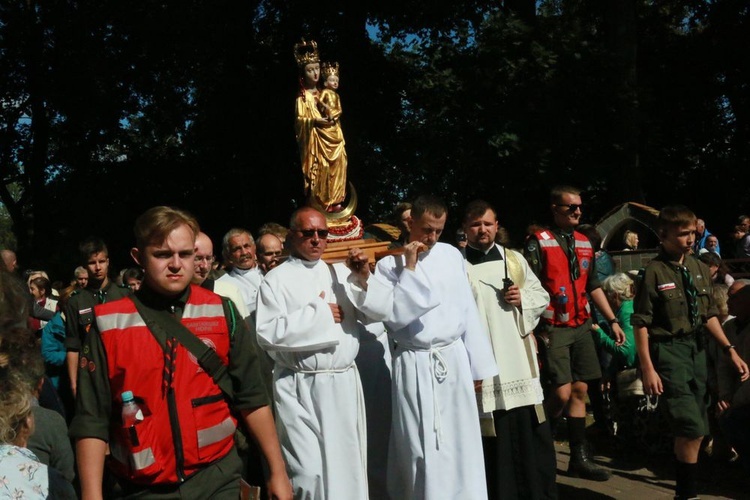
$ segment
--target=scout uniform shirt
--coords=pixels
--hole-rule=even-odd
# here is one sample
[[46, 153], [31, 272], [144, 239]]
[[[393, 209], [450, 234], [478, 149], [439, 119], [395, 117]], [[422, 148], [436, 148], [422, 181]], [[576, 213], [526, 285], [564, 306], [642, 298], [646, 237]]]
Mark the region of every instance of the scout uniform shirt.
[[[685, 257], [682, 265], [672, 260], [662, 249], [658, 255], [646, 267], [634, 300], [634, 313], [631, 317], [631, 324], [635, 327], [646, 327], [650, 337], [686, 336], [695, 332], [710, 318], [719, 314], [713, 301], [711, 290], [710, 272], [707, 266], [691, 255]], [[697, 297], [698, 318], [696, 322], [691, 322], [690, 300], [685, 288], [685, 278], [682, 270], [683, 266], [689, 272]]]
[[65, 309], [66, 335], [65, 346], [68, 351], [79, 352], [94, 319], [93, 310], [94, 306], [102, 303], [109, 302], [122, 298], [130, 294], [130, 288], [123, 286], [119, 286], [109, 281], [107, 285], [99, 289], [87, 288], [78, 290], [71, 296]]

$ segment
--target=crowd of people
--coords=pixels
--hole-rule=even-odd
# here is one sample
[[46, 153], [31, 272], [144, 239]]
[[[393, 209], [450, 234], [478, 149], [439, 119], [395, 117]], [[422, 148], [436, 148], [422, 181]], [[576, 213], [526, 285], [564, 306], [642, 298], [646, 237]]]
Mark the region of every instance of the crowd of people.
[[[696, 470], [702, 445], [717, 454], [720, 446], [750, 469], [750, 396], [748, 386], [750, 291], [747, 280], [731, 278], [720, 258], [718, 242], [687, 207], [663, 207], [659, 216], [660, 254], [642, 269], [618, 273], [595, 228], [580, 226], [583, 204], [580, 190], [562, 185], [550, 191], [550, 226], [534, 226], [520, 251], [511, 249], [494, 207], [479, 199], [464, 207], [458, 247], [439, 241], [449, 213], [442, 200], [428, 195], [396, 207], [396, 223], [402, 233], [378, 262], [354, 244], [344, 262], [329, 264], [324, 259], [328, 234], [326, 214], [308, 206], [292, 213], [288, 228], [272, 223], [261, 226], [256, 238], [245, 228], [233, 228], [222, 237], [220, 256], [194, 216], [180, 209], [156, 206], [138, 217], [134, 229], [133, 265], [112, 278], [107, 245], [96, 237], [79, 243], [80, 263], [67, 286], [54, 286], [44, 271], [19, 272], [14, 252], [0, 251], [5, 268], [0, 275], [0, 494], [25, 498], [157, 498], [236, 498], [251, 484], [259, 485], [270, 499], [557, 498], [554, 436], [565, 424], [571, 452], [567, 475], [606, 482], [612, 473], [595, 462], [586, 422], [588, 408], [612, 435], [631, 438], [637, 431], [628, 426], [639, 413], [657, 408], [672, 430], [677, 499], [697, 498]], [[638, 250], [638, 234], [629, 231], [622, 239], [629, 249]], [[742, 235], [733, 246], [740, 252], [748, 236]]]

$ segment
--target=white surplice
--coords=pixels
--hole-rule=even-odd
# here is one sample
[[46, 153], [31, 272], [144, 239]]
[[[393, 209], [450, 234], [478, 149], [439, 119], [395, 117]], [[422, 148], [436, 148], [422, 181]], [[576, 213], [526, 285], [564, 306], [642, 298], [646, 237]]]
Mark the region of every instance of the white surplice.
[[392, 407], [391, 384], [392, 353], [385, 327], [382, 322], [368, 323], [366, 317], [360, 312], [360, 346], [356, 361], [362, 384], [367, 417], [367, 459], [370, 500], [388, 500], [387, 489], [387, 469]]
[[520, 288], [522, 308], [518, 308], [510, 305], [500, 298], [504, 285], [502, 280], [506, 277], [506, 260], [497, 260], [473, 265], [467, 264], [470, 281], [482, 320], [489, 334], [495, 359], [500, 372], [498, 376], [483, 381], [481, 399], [481, 411], [488, 413], [497, 410], [509, 410], [523, 406], [540, 404], [544, 401], [539, 375], [535, 344], [531, 335], [549, 301], [549, 296], [534, 273], [530, 269], [526, 260], [521, 254], [497, 245], [501, 257], [507, 260], [508, 275]]
[[[354, 362], [359, 348], [357, 313], [344, 291], [349, 270], [342, 265], [335, 265], [336, 276], [335, 285], [329, 266], [322, 261], [312, 262], [290, 257], [287, 261], [268, 273], [260, 286], [257, 313], [258, 344], [274, 358], [274, 400], [277, 412], [277, 430], [296, 498], [338, 500], [367, 499], [365, 410], [359, 374]], [[335, 323], [328, 302], [336, 302], [343, 311], [343, 323]]]
[[214, 281], [212, 291], [218, 295], [231, 299], [235, 305], [239, 314], [245, 319], [249, 318], [250, 313], [240, 290], [235, 284], [227, 280], [223, 281]]
[[379, 262], [374, 275], [369, 278], [367, 292], [352, 287], [353, 299], [370, 318], [384, 321], [397, 345], [393, 362], [393, 414], [388, 469], [388, 490], [392, 499], [487, 499], [482, 448], [473, 382], [497, 375], [497, 370], [488, 338], [481, 325], [466, 273], [463, 257], [455, 248], [438, 242], [433, 248], [420, 254], [415, 271], [404, 269], [404, 256], [388, 256]]
[[232, 284], [239, 288], [250, 315], [256, 311], [257, 298], [258, 292], [263, 276], [257, 264], [255, 267], [246, 270], [237, 268], [232, 269], [217, 280], [217, 282], [227, 282]]

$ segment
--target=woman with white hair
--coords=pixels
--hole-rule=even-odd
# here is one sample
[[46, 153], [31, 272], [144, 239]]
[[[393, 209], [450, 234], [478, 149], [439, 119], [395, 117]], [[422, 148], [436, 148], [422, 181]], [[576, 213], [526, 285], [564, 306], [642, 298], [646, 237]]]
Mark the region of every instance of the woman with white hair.
[[58, 471], [40, 462], [36, 455], [26, 447], [35, 428], [32, 389], [23, 372], [25, 365], [31, 362], [31, 357], [40, 355], [29, 331], [19, 328], [6, 329], [0, 326], [0, 397], [0, 469], [3, 475], [0, 481], [0, 498], [49, 499], [74, 499], [75, 495], [73, 488]]
[[627, 340], [621, 345], [616, 345], [615, 341], [597, 325], [593, 326], [595, 344], [613, 355], [612, 363], [610, 363], [611, 375], [618, 371], [636, 366], [636, 350], [633, 329], [630, 323], [630, 318], [633, 312], [634, 282], [626, 273], [617, 273], [606, 278], [602, 284], [602, 288], [612, 309], [615, 313]]

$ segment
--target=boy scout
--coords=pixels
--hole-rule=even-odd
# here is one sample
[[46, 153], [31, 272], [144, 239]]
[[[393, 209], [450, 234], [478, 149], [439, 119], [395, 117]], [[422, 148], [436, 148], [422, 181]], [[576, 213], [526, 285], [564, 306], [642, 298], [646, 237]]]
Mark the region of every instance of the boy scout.
[[707, 378], [706, 355], [701, 342], [701, 327], [705, 327], [730, 359], [744, 381], [748, 378], [748, 368], [728, 341], [717, 318], [717, 310], [712, 298], [710, 274], [706, 265], [689, 254], [695, 238], [696, 216], [687, 208], [680, 205], [663, 208], [659, 215], [660, 253], [646, 268], [636, 294], [631, 322], [634, 329], [644, 388], [647, 394], [663, 395], [675, 436], [676, 474], [676, 499], [697, 498], [696, 472], [699, 449], [703, 438], [708, 433], [706, 384]]
[[87, 274], [87, 282], [86, 286], [75, 291], [69, 300], [63, 312], [66, 322], [66, 333], [65, 346], [67, 351], [66, 358], [66, 364], [73, 396], [77, 394], [77, 378], [79, 366], [80, 350], [93, 320], [93, 307], [102, 303], [119, 299], [130, 294], [129, 288], [116, 285], [109, 278], [109, 259], [107, 246], [100, 238], [92, 237], [82, 241], [79, 245], [80, 262], [85, 266]]

